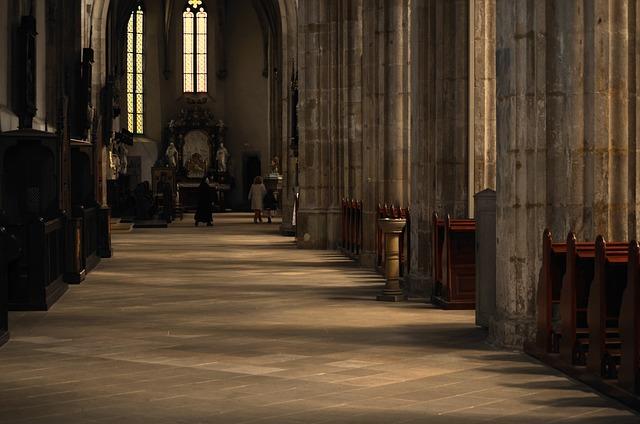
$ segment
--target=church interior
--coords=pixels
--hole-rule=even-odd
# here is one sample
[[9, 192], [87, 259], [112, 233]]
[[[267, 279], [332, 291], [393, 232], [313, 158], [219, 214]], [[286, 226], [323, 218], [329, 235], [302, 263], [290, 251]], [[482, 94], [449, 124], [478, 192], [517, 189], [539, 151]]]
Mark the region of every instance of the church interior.
[[407, 424], [430, 423], [640, 423], [640, 40], [640, 0], [0, 0], [0, 149], [0, 423], [104, 423]]

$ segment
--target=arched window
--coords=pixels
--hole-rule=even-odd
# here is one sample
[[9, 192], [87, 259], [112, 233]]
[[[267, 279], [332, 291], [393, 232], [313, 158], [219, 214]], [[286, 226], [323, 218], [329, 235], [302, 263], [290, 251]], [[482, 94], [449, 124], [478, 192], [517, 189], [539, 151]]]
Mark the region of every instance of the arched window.
[[127, 91], [127, 106], [128, 130], [135, 134], [143, 134], [144, 130], [144, 77], [143, 72], [144, 50], [144, 11], [142, 3], [138, 3], [132, 12], [127, 27], [126, 65]]
[[184, 92], [189, 93], [207, 93], [207, 14], [202, 0], [189, 0], [183, 15], [183, 66]]

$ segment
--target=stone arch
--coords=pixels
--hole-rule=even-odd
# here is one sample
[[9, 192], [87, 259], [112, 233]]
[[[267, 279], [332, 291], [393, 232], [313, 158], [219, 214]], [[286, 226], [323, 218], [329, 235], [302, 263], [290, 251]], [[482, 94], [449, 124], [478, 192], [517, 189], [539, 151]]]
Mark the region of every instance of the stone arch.
[[295, 72], [297, 53], [297, 2], [293, 0], [253, 0], [253, 4], [262, 27], [264, 41], [265, 77], [269, 77], [269, 126], [272, 156], [276, 155], [281, 159], [282, 171], [285, 177], [283, 206], [285, 210], [284, 216], [285, 224], [290, 224], [293, 201], [293, 196], [289, 193], [296, 175], [289, 171], [295, 169], [295, 163], [285, 159], [289, 158], [289, 147], [291, 136], [291, 108], [289, 95], [292, 72]]

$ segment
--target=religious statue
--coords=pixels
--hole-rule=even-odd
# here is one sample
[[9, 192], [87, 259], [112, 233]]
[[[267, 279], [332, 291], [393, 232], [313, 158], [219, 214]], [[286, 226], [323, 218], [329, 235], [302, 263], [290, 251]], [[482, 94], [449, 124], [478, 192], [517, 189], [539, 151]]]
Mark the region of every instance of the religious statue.
[[114, 150], [109, 149], [108, 153], [109, 161], [109, 178], [107, 179], [113, 180], [117, 179], [119, 174], [120, 162], [118, 156], [112, 151]]
[[216, 151], [216, 155], [217, 171], [220, 173], [227, 173], [227, 168], [229, 153], [221, 141], [218, 150]]
[[279, 175], [279, 160], [278, 156], [274, 156], [272, 160], [271, 161], [271, 174], [274, 175]]
[[188, 176], [197, 178], [201, 178], [205, 176], [207, 167], [207, 163], [204, 159], [198, 152], [192, 154], [185, 164], [185, 167], [188, 172]]
[[120, 168], [120, 173], [121, 175], [125, 175], [127, 174], [128, 162], [128, 149], [124, 143], [119, 143], [117, 150], [118, 158], [119, 156]]
[[118, 178], [120, 169], [120, 161], [117, 152], [117, 147], [115, 137], [115, 133], [112, 132], [107, 149], [109, 166], [109, 179], [114, 180]]
[[167, 162], [170, 167], [175, 168], [177, 167], [178, 159], [178, 151], [175, 146], [173, 142], [170, 142], [169, 145], [166, 150], [165, 155]]

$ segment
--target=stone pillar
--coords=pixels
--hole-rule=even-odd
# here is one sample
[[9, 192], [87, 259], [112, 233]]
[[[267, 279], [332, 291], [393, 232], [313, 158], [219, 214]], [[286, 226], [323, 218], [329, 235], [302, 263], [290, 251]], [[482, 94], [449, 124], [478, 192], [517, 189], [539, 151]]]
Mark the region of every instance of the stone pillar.
[[299, 162], [301, 195], [298, 228], [298, 243], [300, 247], [313, 248], [335, 248], [338, 244], [340, 224], [340, 200], [345, 197], [362, 199], [362, 99], [361, 95], [362, 73], [362, 0], [327, 2], [318, 2], [314, 0], [300, 0], [299, 7], [300, 95], [299, 109], [300, 147]]
[[638, 208], [636, 139], [638, 63], [628, 60], [636, 57], [638, 10], [633, 2], [598, 0], [585, 3], [496, 0], [497, 68], [500, 77], [497, 83], [497, 253], [496, 270], [497, 312], [489, 333], [495, 343], [520, 348], [525, 340], [533, 338], [535, 317], [535, 295], [541, 258], [541, 235], [544, 228], [549, 226], [555, 239], [564, 239], [569, 230], [575, 230], [578, 240], [593, 240], [598, 233], [610, 240], [622, 241], [637, 237]]
[[384, 104], [383, 128], [384, 134], [383, 162], [384, 166], [384, 201], [401, 206], [407, 206], [409, 181], [408, 174], [409, 145], [408, 141], [409, 129], [409, 110], [408, 53], [407, 8], [406, 0], [385, 0], [384, 5], [385, 20], [384, 31], [384, 83], [385, 91], [383, 100]]
[[331, 169], [327, 164], [331, 162], [329, 140], [329, 107], [330, 103], [328, 81], [330, 62], [329, 38], [331, 29], [329, 4], [325, 2], [301, 1], [299, 5], [299, 49], [302, 53], [299, 71], [300, 96], [299, 115], [300, 146], [299, 165], [301, 195], [297, 226], [299, 244], [305, 247], [327, 248], [328, 242], [326, 231], [327, 223], [326, 208], [329, 204], [328, 190]]
[[[411, 132], [411, 230], [412, 250], [410, 284], [412, 293], [430, 297], [432, 287], [431, 220], [434, 211], [454, 217], [468, 217], [469, 194], [495, 186], [495, 0], [473, 0], [473, 16], [470, 20], [471, 0], [437, 0], [428, 2], [412, 1], [411, 53], [412, 85], [411, 108], [412, 121]], [[470, 52], [473, 52], [474, 78], [469, 85]], [[469, 154], [470, 134], [473, 134], [473, 158]], [[471, 27], [474, 42], [471, 50], [469, 42]], [[469, 188], [469, 180], [474, 181], [474, 186]], [[470, 168], [475, 174], [469, 179]], [[470, 96], [471, 86], [475, 95]], [[474, 113], [470, 120], [470, 109]]]
[[474, 75], [473, 87], [474, 91], [473, 102], [473, 117], [474, 171], [474, 182], [473, 193], [477, 193], [487, 189], [495, 189], [496, 185], [496, 71], [495, 63], [496, 43], [496, 25], [495, 0], [474, 0], [474, 15], [471, 23], [474, 30], [474, 43], [473, 47]]
[[409, 138], [410, 134], [410, 94], [411, 90], [410, 71], [410, 46], [411, 22], [409, 21], [411, 0], [373, 0], [365, 3], [363, 11], [362, 90], [362, 138], [362, 183], [364, 210], [363, 253], [361, 257], [363, 264], [372, 266], [374, 262], [376, 221], [376, 208], [379, 203], [395, 203], [401, 206], [409, 206], [410, 192]]
[[545, 61], [546, 55], [544, 3], [531, 0], [526, 2], [530, 8], [509, 0], [496, 0], [497, 41], [496, 70], [500, 77], [497, 82], [497, 174], [496, 241], [497, 245], [496, 274], [496, 312], [490, 326], [490, 336], [495, 343], [513, 347], [520, 347], [526, 339], [532, 336], [535, 311], [535, 287], [539, 265], [538, 256], [542, 231], [545, 225], [546, 160], [545, 107], [546, 98]]

